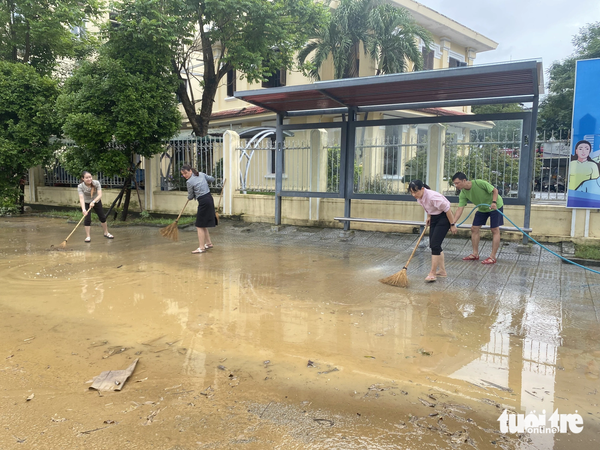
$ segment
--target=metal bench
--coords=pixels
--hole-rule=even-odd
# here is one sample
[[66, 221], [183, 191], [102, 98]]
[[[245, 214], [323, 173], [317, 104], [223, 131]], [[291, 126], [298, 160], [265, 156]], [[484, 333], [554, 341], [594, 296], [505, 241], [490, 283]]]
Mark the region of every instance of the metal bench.
[[[396, 225], [400, 225], [417, 226], [421, 227], [421, 232], [425, 225], [424, 221], [393, 220], [385, 219], [358, 218], [338, 217], [334, 217], [334, 221], [335, 220], [342, 222], [349, 222], [372, 223]], [[510, 226], [500, 226], [500, 231], [521, 232], [518, 228]], [[471, 229], [471, 224], [462, 224], [457, 227], [459, 228], [466, 229]], [[531, 228], [527, 228], [521, 227], [522, 230], [529, 233], [533, 230]], [[489, 225], [485, 225], [480, 228], [483, 229], [490, 229]]]

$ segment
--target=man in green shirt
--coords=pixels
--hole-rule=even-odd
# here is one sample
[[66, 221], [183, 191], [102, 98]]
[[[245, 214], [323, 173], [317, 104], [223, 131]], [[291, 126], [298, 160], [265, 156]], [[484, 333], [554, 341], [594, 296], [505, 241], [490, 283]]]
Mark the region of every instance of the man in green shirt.
[[491, 205], [490, 207], [484, 206], [480, 206], [474, 217], [471, 229], [471, 237], [473, 252], [469, 255], [463, 258], [463, 260], [479, 260], [479, 252], [480, 230], [481, 226], [486, 224], [488, 216], [490, 220], [490, 227], [492, 234], [492, 249], [490, 257], [482, 261], [482, 264], [495, 264], [497, 254], [500, 244], [500, 231], [499, 227], [504, 224], [502, 212], [503, 210], [503, 200], [495, 187], [486, 181], [478, 179], [472, 181], [468, 181], [466, 175], [461, 172], [457, 172], [452, 178], [453, 183], [456, 188], [460, 190], [458, 208], [455, 213], [454, 217], [457, 224], [468, 201], [476, 205], [482, 204]]

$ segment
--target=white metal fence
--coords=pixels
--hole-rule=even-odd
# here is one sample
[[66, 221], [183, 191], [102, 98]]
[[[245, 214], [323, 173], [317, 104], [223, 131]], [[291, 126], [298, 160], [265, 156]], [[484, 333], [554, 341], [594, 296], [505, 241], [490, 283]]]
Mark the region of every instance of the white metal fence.
[[[359, 129], [354, 162], [354, 193], [404, 194], [408, 183], [416, 178], [426, 182], [430, 164], [440, 162], [427, 159], [431, 153], [429, 128], [400, 131], [395, 135], [388, 136], [389, 130], [379, 132], [373, 127], [365, 139], [363, 129]], [[442, 192], [452, 194], [451, 176], [458, 171], [464, 172], [470, 179], [479, 178], [489, 180], [504, 197], [516, 197], [518, 192], [519, 166], [521, 135], [520, 122], [508, 123], [503, 131], [482, 129], [470, 130], [463, 136], [448, 129], [442, 142]], [[283, 191], [339, 192], [341, 154], [338, 134], [331, 133], [317, 141], [309, 139], [307, 134], [296, 134], [308, 138], [303, 140], [286, 137], [283, 153]], [[224, 150], [222, 139], [217, 137], [197, 138], [191, 136], [171, 140], [165, 144], [165, 152], [154, 157], [159, 158], [161, 190], [185, 190], [185, 181], [180, 174], [181, 165], [188, 164], [214, 177], [216, 181], [210, 186], [217, 189], [223, 185], [223, 158]], [[532, 185], [532, 202], [559, 203], [566, 200], [571, 146], [569, 137], [558, 134], [537, 136], [535, 164]], [[275, 144], [272, 137], [267, 139], [242, 141], [235, 151], [240, 173], [238, 191], [245, 193], [271, 193], [275, 191]], [[45, 185], [75, 187], [80, 183], [79, 175], [68, 174], [57, 158], [44, 168]], [[104, 188], [122, 187], [124, 179], [120, 177], [104, 177], [100, 172], [97, 176]], [[137, 168], [135, 180], [141, 189], [145, 184], [145, 161], [141, 161]], [[74, 144], [65, 141], [65, 147]]]
[[[340, 146], [334, 142], [330, 143], [320, 143], [313, 147], [308, 141], [286, 139], [282, 154], [283, 160], [282, 189], [286, 191], [339, 192]], [[275, 142], [269, 138], [259, 141], [241, 141], [237, 151], [240, 172], [239, 191], [243, 193], [268, 193], [275, 192], [276, 154]]]
[[464, 172], [468, 179], [485, 179], [495, 186], [503, 197], [517, 197], [518, 189], [521, 149], [521, 136], [520, 121], [514, 121], [518, 124], [508, 125], [506, 129], [501, 131], [491, 130], [471, 130], [469, 139], [462, 142], [458, 140], [454, 134], [447, 135], [444, 144], [444, 162], [443, 179], [447, 184], [447, 189], [452, 190], [452, 176], [457, 172]]
[[160, 156], [154, 156], [160, 158], [160, 174], [161, 190], [186, 190], [186, 180], [181, 175], [180, 170], [183, 165], [189, 165], [195, 168], [199, 171], [215, 178], [215, 181], [209, 184], [210, 187], [215, 188], [221, 187], [223, 182], [223, 146], [221, 138], [209, 136], [202, 138], [191, 137], [173, 139], [167, 142], [165, 150]]
[[569, 135], [565, 136], [561, 134], [550, 133], [538, 136], [536, 143], [536, 170], [533, 182], [534, 197], [531, 201], [542, 203], [565, 202], [567, 194], [569, 174], [569, 164], [571, 160], [571, 141]]
[[[58, 187], [75, 187], [81, 183], [80, 174], [74, 175], [67, 172], [60, 163], [60, 155], [66, 148], [75, 146], [74, 142], [70, 141], [63, 141], [63, 147], [56, 152], [53, 161], [44, 167], [44, 185]], [[121, 188], [125, 182], [125, 178], [117, 176], [107, 177], [101, 172], [94, 176], [99, 181], [103, 188]], [[144, 173], [145, 175], [144, 160], [138, 158], [137, 162], [135, 180], [133, 184], [143, 189], [145, 184]], [[118, 144], [114, 144], [110, 147], [118, 147]]]
[[362, 194], [407, 194], [407, 183], [415, 179], [426, 180], [428, 139], [426, 135], [420, 136], [414, 135], [406, 141], [396, 136], [363, 139], [356, 145], [354, 169], [354, 192]]

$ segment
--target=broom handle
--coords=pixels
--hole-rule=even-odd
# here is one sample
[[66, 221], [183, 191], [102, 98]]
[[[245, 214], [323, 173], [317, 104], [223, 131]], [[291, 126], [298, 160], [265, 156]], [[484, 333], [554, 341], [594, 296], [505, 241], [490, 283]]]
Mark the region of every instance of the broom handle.
[[69, 241], [68, 240], [78, 227], [84, 219], [86, 217], [84, 214], [73, 230], [68, 236], [65, 240], [65, 241]]
[[186, 202], [175, 222], [178, 222], [182, 214], [190, 200], [188, 199]]
[[221, 195], [219, 199], [219, 203], [217, 209], [218, 211], [220, 208], [221, 202], [223, 194], [225, 183], [226, 185], [226, 179], [224, 179], [223, 182], [221, 191]]
[[420, 236], [406, 264], [403, 268], [403, 269], [407, 269], [409, 264], [415, 253], [418, 246], [424, 235], [426, 230], [427, 230], [427, 226], [425, 226], [423, 231]]

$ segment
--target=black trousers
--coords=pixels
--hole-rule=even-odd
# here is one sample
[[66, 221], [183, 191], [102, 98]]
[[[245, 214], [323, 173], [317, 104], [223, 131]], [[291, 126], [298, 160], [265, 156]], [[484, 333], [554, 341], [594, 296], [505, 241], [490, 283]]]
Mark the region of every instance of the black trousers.
[[[101, 201], [99, 200], [96, 204], [95, 202], [93, 209], [96, 213], [101, 223], [105, 223], [106, 221], [106, 217], [104, 213]], [[84, 225], [87, 226], [91, 226], [91, 210], [86, 216], [84, 220]], [[85, 203], [86, 210], [90, 210], [90, 203]]]
[[440, 214], [431, 216], [430, 225], [429, 242], [432, 253], [432, 255], [440, 255], [442, 251], [442, 245], [443, 241], [447, 234], [451, 226], [448, 218], [445, 212]]

